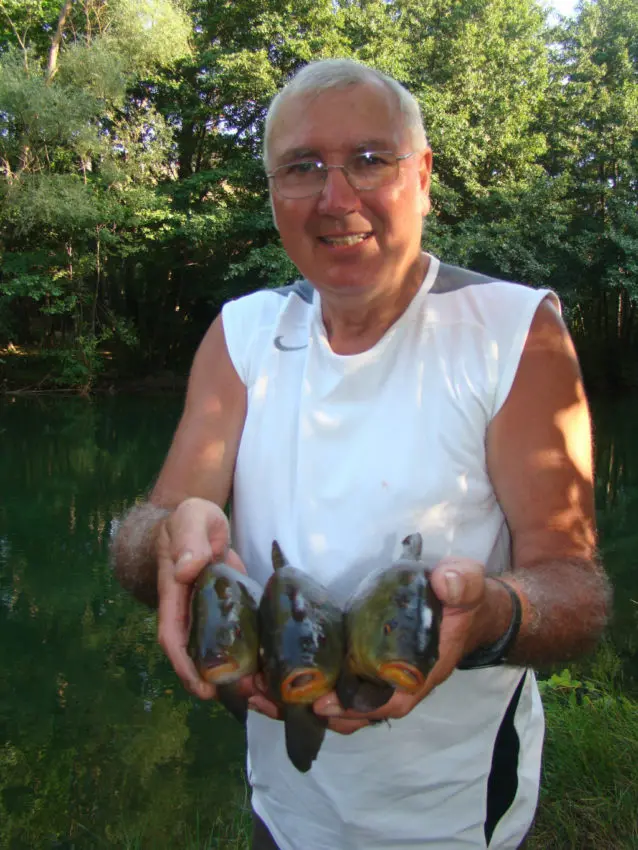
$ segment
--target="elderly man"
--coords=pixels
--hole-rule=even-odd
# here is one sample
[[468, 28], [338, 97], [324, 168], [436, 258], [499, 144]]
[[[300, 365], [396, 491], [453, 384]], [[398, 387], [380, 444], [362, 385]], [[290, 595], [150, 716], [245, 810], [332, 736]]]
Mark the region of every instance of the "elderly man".
[[[543, 729], [542, 707], [531, 667], [574, 656], [592, 647], [606, 622], [606, 581], [596, 561], [589, 416], [577, 360], [552, 293], [490, 279], [443, 263], [421, 250], [422, 220], [428, 214], [432, 159], [415, 99], [392, 79], [348, 60], [326, 60], [304, 68], [273, 101], [266, 124], [265, 153], [273, 213], [284, 246], [304, 279], [282, 290], [265, 290], [228, 303], [203, 340], [193, 364], [183, 416], [149, 502], [131, 510], [113, 546], [117, 572], [125, 587], [159, 607], [159, 640], [188, 690], [202, 698], [214, 697], [214, 688], [200, 680], [186, 652], [191, 583], [207, 561], [223, 556], [264, 584], [269, 575], [271, 542], [276, 538], [292, 563], [312, 574], [343, 600], [365, 573], [397, 556], [404, 536], [420, 531], [427, 555], [437, 561], [431, 584], [444, 605], [439, 659], [418, 695], [397, 692], [385, 706], [369, 716], [343, 710], [333, 693], [313, 705], [331, 729], [310, 773], [300, 775], [287, 760], [278, 709], [252, 681], [247, 681], [249, 771], [255, 815], [254, 847], [300, 850], [515, 848], [525, 839], [537, 800]], [[234, 550], [222, 508], [231, 497]]]

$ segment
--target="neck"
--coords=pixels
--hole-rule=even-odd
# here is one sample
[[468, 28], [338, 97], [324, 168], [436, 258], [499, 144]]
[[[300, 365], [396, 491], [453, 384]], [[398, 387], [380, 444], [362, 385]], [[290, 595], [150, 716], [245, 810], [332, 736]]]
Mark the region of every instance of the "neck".
[[334, 353], [342, 355], [357, 354], [372, 348], [405, 311], [418, 291], [429, 266], [430, 259], [427, 254], [420, 254], [397, 283], [389, 286], [385, 283], [377, 289], [360, 293], [345, 293], [321, 292], [322, 316], [329, 343]]

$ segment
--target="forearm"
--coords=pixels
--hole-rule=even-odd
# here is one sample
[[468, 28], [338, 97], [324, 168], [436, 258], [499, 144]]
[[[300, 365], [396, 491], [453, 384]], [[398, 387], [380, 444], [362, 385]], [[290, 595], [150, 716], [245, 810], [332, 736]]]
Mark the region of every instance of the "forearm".
[[158, 507], [149, 501], [136, 505], [123, 517], [110, 548], [112, 565], [117, 578], [124, 589], [130, 592], [140, 601], [151, 607], [157, 607], [158, 602], [157, 581], [157, 572], [158, 568], [156, 546], [157, 536], [161, 522], [171, 511]]
[[607, 622], [611, 607], [611, 587], [600, 564], [593, 560], [575, 558], [535, 564], [503, 576], [519, 593], [523, 610], [521, 627], [517, 639], [508, 654], [508, 662], [525, 666], [540, 667], [576, 658], [592, 650], [598, 641]]

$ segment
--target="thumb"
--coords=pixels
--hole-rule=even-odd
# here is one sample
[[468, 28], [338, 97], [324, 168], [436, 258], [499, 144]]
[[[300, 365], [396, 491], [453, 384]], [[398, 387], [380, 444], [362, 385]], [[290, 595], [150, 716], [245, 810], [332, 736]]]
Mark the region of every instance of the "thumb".
[[483, 565], [476, 561], [470, 559], [452, 558], [443, 558], [432, 572], [430, 580], [432, 587], [436, 595], [444, 605], [461, 608], [471, 608], [477, 605], [483, 598], [485, 591], [485, 573]]
[[182, 583], [190, 584], [207, 563], [223, 555], [228, 544], [229, 532], [227, 519], [217, 505], [204, 499], [190, 498], [181, 503], [165, 521], [164, 529], [168, 540], [168, 550], [174, 566], [174, 579]]

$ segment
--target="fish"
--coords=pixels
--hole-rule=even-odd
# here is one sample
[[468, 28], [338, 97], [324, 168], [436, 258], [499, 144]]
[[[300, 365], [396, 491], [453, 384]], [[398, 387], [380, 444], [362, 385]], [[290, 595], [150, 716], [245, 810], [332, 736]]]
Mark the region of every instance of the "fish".
[[260, 586], [246, 575], [224, 563], [209, 563], [200, 573], [195, 582], [191, 603], [191, 625], [188, 651], [201, 678], [215, 686], [218, 699], [236, 718], [240, 723], [245, 723], [247, 715], [247, 698], [240, 696], [235, 685], [242, 677], [253, 674], [258, 670], [259, 658], [259, 632], [258, 609], [262, 591]]
[[336, 690], [339, 700], [344, 708], [364, 712], [374, 711], [387, 703], [397, 689], [412, 694], [419, 692], [438, 657], [442, 607], [429, 582], [430, 567], [421, 560], [422, 536], [417, 533], [407, 536], [402, 542], [403, 549], [399, 559], [370, 573], [358, 586], [346, 604], [344, 612], [347, 652]]
[[331, 598], [326, 588], [308, 574], [293, 566], [286, 560], [276, 540], [272, 543], [273, 572], [264, 589], [259, 609], [261, 642], [260, 661], [271, 699], [279, 705], [285, 726], [286, 751], [292, 764], [303, 774], [310, 769], [319, 752], [324, 739], [327, 720], [316, 715], [311, 707], [315, 700], [333, 690], [339, 674], [345, 651], [343, 611]]

